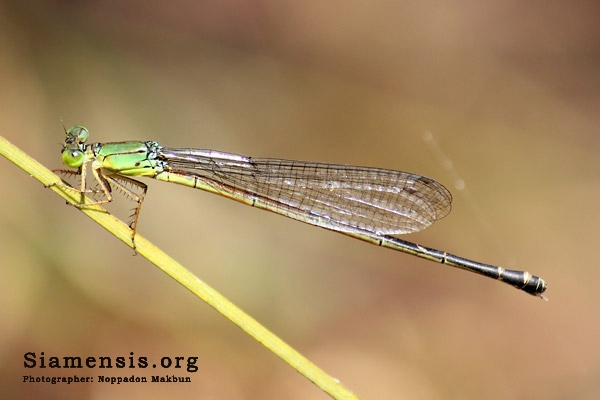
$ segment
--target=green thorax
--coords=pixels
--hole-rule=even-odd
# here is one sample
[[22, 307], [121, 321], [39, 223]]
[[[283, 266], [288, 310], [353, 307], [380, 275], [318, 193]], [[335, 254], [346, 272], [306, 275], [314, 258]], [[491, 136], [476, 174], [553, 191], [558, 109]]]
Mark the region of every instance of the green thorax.
[[162, 172], [162, 163], [157, 159], [157, 152], [160, 147], [156, 142], [148, 141], [132, 141], [130, 142], [98, 143], [90, 144], [90, 149], [93, 153], [95, 157], [94, 166], [102, 168], [106, 170], [125, 175], [136, 176], [146, 176], [153, 177], [158, 173]]

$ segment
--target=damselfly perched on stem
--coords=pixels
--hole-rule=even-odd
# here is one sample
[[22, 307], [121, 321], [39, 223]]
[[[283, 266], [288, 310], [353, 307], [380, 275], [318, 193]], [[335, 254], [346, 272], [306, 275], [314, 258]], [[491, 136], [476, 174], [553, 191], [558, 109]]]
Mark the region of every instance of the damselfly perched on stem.
[[[112, 188], [118, 188], [138, 203], [131, 223], [133, 248], [141, 206], [148, 186], [131, 177], [147, 177], [200, 189], [214, 193], [303, 222], [341, 233], [374, 244], [466, 270], [504, 282], [535, 296], [541, 297], [547, 286], [544, 280], [525, 271], [511, 270], [481, 263], [399, 239], [393, 235], [416, 232], [426, 228], [450, 213], [452, 196], [444, 186], [432, 179], [417, 174], [379, 168], [268, 158], [258, 158], [212, 150], [164, 147], [153, 141], [136, 141], [86, 144], [89, 134], [88, 130], [80, 125], [67, 130], [61, 158], [66, 166], [77, 169], [76, 173], [81, 175], [80, 188], [69, 188], [81, 193], [101, 194], [103, 198], [93, 203], [79, 204], [79, 208], [113, 201]], [[89, 189], [86, 178], [90, 171], [100, 189]], [[139, 189], [140, 193], [130, 189], [128, 185]], [[60, 170], [66, 174], [74, 171]]]

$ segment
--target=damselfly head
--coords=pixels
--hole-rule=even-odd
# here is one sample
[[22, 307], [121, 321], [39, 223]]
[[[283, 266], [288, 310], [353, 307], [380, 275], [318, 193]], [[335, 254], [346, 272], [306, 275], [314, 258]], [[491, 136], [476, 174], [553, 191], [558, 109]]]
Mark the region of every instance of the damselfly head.
[[76, 125], [66, 131], [66, 136], [62, 151], [62, 160], [65, 165], [72, 168], [79, 168], [83, 163], [85, 156], [84, 142], [89, 138], [89, 131], [83, 126]]

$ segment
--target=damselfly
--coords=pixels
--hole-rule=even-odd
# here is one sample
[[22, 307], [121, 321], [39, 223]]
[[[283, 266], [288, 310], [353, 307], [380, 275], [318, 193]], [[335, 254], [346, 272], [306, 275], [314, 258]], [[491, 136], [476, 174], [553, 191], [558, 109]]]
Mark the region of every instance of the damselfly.
[[[258, 158], [212, 150], [164, 147], [153, 141], [137, 141], [85, 144], [90, 133], [83, 126], [75, 126], [67, 130], [62, 152], [63, 163], [81, 175], [81, 184], [77, 192], [101, 194], [103, 198], [94, 203], [80, 204], [79, 208], [113, 201], [112, 188], [118, 188], [138, 203], [131, 223], [133, 247], [141, 206], [148, 186], [131, 177], [147, 177], [200, 189], [214, 193], [303, 222], [341, 233], [374, 244], [466, 270], [505, 282], [530, 294], [541, 297], [547, 286], [544, 280], [525, 271], [510, 270], [473, 261], [444, 252], [399, 239], [391, 235], [406, 234], [422, 230], [450, 213], [452, 196], [444, 186], [432, 179], [417, 174], [379, 168], [268, 158]], [[90, 170], [100, 189], [89, 189], [86, 179]], [[138, 188], [139, 192], [130, 189], [128, 185]]]

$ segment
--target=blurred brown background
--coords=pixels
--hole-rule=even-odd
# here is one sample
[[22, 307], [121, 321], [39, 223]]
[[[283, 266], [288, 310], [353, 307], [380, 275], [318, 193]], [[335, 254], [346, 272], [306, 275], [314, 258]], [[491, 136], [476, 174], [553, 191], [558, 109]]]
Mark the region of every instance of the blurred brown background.
[[[492, 264], [528, 270], [548, 281], [550, 302], [542, 302], [498, 282], [363, 243], [192, 189], [151, 181], [138, 230], [364, 399], [597, 399], [600, 395], [600, 330], [598, 248], [600, 53], [599, 7], [596, 2], [426, 1], [213, 1], [38, 1], [0, 2], [0, 134], [51, 168], [61, 168], [62, 118], [67, 126], [82, 124], [91, 130], [90, 142], [152, 139], [168, 146], [210, 148], [245, 154], [378, 166], [421, 173], [445, 183], [454, 193], [453, 214], [426, 231], [405, 239]], [[1, 202], [0, 213], [0, 384], [4, 399], [89, 399], [182, 398], [221, 399], [326, 399], [327, 395], [153, 266], [4, 159], [0, 161]], [[22, 355], [29, 351], [59, 356], [199, 356], [192, 384], [60, 385], [22, 383], [22, 375], [152, 375], [150, 370], [98, 371], [25, 370]], [[422, 138], [430, 130], [467, 184], [468, 192], [453, 188], [454, 178]], [[120, 215], [126, 220], [131, 204], [125, 203]]]

